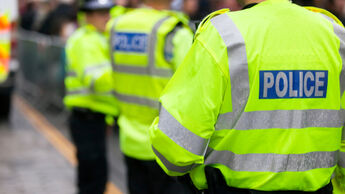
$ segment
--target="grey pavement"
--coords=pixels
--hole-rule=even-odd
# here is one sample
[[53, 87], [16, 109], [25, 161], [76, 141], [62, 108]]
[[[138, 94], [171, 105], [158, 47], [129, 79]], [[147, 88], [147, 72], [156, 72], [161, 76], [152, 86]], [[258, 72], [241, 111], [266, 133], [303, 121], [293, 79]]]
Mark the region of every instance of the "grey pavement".
[[[76, 193], [75, 182], [75, 169], [50, 143], [44, 136], [37, 131], [25, 117], [24, 113], [21, 113], [19, 108], [13, 104], [9, 121], [0, 119], [0, 194], [72, 194]], [[110, 166], [110, 180], [124, 193], [126, 193], [125, 178], [125, 169], [122, 156], [118, 146], [118, 135], [109, 133], [108, 138], [108, 155]], [[69, 139], [69, 134], [66, 126], [66, 122], [62, 122], [61, 117], [59, 121], [54, 120], [54, 114], [46, 113], [42, 114]]]

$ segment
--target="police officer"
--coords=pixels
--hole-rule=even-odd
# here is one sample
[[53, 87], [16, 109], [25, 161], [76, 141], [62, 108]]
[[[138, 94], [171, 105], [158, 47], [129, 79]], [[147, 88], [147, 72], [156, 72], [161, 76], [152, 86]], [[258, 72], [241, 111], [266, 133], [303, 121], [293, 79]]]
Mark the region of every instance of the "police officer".
[[106, 129], [107, 123], [111, 124], [111, 117], [116, 117], [119, 113], [116, 99], [112, 94], [111, 66], [108, 43], [104, 35], [105, 28], [106, 24], [109, 19], [109, 11], [113, 6], [112, 0], [83, 0], [81, 4], [80, 10], [85, 12], [86, 24], [79, 28], [69, 39], [66, 46], [67, 64], [67, 77], [65, 78], [66, 94], [64, 101], [65, 105], [73, 111], [69, 120], [69, 125], [72, 137], [77, 149], [78, 169], [78, 186], [80, 194], [100, 193], [104, 192], [108, 176], [108, 171], [106, 155]]
[[332, 193], [331, 177], [336, 168], [343, 179], [345, 174], [345, 146], [344, 124], [345, 118], [342, 112], [345, 108], [345, 31], [339, 20], [326, 11], [315, 8], [307, 9], [294, 4], [287, 0], [269, 0], [256, 4], [247, 4], [247, 9], [235, 12], [223, 10], [211, 14], [201, 25], [196, 35], [192, 48], [174, 76], [167, 85], [160, 98], [161, 106], [160, 117], [155, 120], [150, 130], [150, 137], [157, 160], [166, 173], [173, 176], [180, 176], [188, 173], [194, 184], [199, 190], [207, 189], [211, 193], [267, 193], [298, 193], [303, 192]]
[[121, 113], [118, 121], [120, 129], [120, 147], [125, 156], [125, 162], [127, 166], [128, 187], [130, 193], [147, 193], [151, 194], [158, 193], [180, 193], [180, 186], [173, 180], [164, 173], [154, 160], [154, 155], [150, 144], [148, 130], [150, 125], [155, 117], [158, 116], [159, 108], [158, 98], [161, 92], [192, 44], [193, 33], [184, 18], [180, 18], [178, 13], [168, 11], [171, 1], [169, 0], [145, 0], [142, 6], [121, 16], [112, 24], [111, 33], [111, 42], [113, 69], [114, 70], [113, 77], [115, 94], [119, 102]]

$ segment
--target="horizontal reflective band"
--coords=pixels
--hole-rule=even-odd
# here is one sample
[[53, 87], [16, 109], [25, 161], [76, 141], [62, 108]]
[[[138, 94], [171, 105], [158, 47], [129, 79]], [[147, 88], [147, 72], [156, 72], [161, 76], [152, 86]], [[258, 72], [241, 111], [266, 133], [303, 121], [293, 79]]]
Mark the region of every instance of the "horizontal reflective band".
[[68, 72], [67, 71], [66, 76], [71, 77], [77, 77], [77, 73], [75, 72], [69, 71], [71, 72]]
[[161, 131], [177, 144], [193, 154], [200, 155], [200, 156], [204, 155], [205, 151], [207, 147], [208, 140], [202, 138], [196, 135], [187, 129], [178, 122], [164, 107], [161, 107], [158, 126]]
[[345, 168], [345, 152], [339, 152], [339, 163], [338, 163], [340, 167]]
[[112, 91], [99, 93], [91, 92], [90, 90], [86, 89], [81, 89], [79, 90], [67, 91], [66, 95], [92, 95], [90, 94], [95, 95], [111, 95], [112, 97], [113, 93]]
[[216, 126], [216, 130], [229, 129], [245, 130], [258, 129], [268, 129], [277, 128], [282, 129], [297, 128], [295, 129], [314, 127], [339, 128], [343, 126], [345, 120], [344, 115], [344, 111], [336, 110], [275, 110], [273, 111], [265, 111], [247, 112], [243, 112], [240, 118], [235, 118], [232, 113], [228, 113], [219, 115], [218, 120]]
[[339, 95], [343, 95], [345, 90], [345, 29], [341, 26], [337, 24], [334, 22], [333, 24], [334, 32], [338, 37], [340, 41], [340, 44], [339, 53], [342, 60], [342, 71], [340, 76], [340, 80], [341, 94]]
[[219, 33], [227, 47], [228, 58], [230, 78], [231, 82], [231, 89], [232, 107], [235, 118], [239, 116], [243, 110], [248, 98], [249, 94], [249, 87], [248, 64], [247, 58], [246, 47], [245, 42], [243, 37], [236, 25], [227, 14], [223, 14], [215, 17], [210, 20]]
[[143, 97], [133, 96], [135, 95], [129, 95], [121, 94], [117, 92], [113, 92], [117, 99], [123, 102], [135, 104], [146, 106], [153, 108], [158, 110], [159, 108], [159, 101]]
[[287, 155], [277, 154], [245, 154], [241, 155], [228, 151], [217, 151], [213, 150], [210, 155], [206, 159], [205, 164], [216, 164], [214, 163], [222, 164], [226, 166], [235, 171], [262, 172], [299, 172], [311, 170], [319, 168], [330, 168], [336, 165], [338, 151], [332, 152], [312, 152], [304, 154], [291, 154]]
[[93, 71], [96, 71], [109, 67], [110, 69], [111, 65], [110, 63], [104, 63], [106, 64], [102, 64], [90, 66], [85, 68], [84, 73], [87, 74], [91, 73], [91, 74], [95, 72]]
[[161, 77], [165, 77], [169, 78], [173, 75], [173, 71], [170, 69], [163, 69], [153, 68], [141, 67], [137, 67], [133, 66], [116, 64], [117, 65], [113, 65], [113, 70], [117, 72], [124, 73], [134, 74], [143, 75], [154, 76]]
[[169, 171], [177, 172], [181, 173], [185, 173], [192, 169], [192, 166], [194, 165], [182, 166], [177, 166], [171, 163], [162, 155], [153, 147], [152, 146], [153, 151], [155, 154], [160, 160]]

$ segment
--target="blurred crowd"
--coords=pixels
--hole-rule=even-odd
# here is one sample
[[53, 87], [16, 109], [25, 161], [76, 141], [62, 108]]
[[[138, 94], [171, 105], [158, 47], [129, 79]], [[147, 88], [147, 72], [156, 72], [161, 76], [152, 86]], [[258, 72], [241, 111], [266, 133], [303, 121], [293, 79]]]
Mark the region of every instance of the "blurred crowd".
[[[59, 36], [65, 40], [77, 29], [77, 18], [78, 8], [77, 10], [78, 3], [74, 0], [20, 0], [20, 17], [21, 15], [20, 27], [26, 30], [35, 31], [43, 34], [50, 35]], [[208, 14], [213, 11], [224, 8], [228, 8], [232, 11], [240, 10], [241, 8], [236, 0], [174, 0], [171, 6], [171, 9], [184, 12], [187, 15], [194, 21], [199, 21]], [[345, 20], [345, 0], [294, 0], [295, 3], [305, 6], [314, 6], [326, 9], [336, 15], [344, 24]], [[115, 0], [116, 4], [126, 7], [134, 8], [140, 6], [141, 0]]]

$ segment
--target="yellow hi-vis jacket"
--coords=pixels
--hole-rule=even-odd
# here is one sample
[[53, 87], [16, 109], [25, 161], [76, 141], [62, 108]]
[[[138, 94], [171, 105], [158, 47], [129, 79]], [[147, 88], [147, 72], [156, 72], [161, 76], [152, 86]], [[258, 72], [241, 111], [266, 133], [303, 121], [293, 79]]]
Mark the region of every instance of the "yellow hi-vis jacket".
[[127, 156], [142, 160], [154, 160], [154, 155], [150, 144], [148, 131], [149, 127], [159, 112], [159, 104], [158, 99], [163, 89], [192, 44], [193, 35], [191, 30], [175, 13], [167, 11], [163, 11], [147, 8], [141, 8], [130, 11], [112, 22], [110, 37], [112, 53], [113, 73], [113, 84], [116, 96], [119, 102], [121, 112], [118, 122], [120, 129], [120, 146], [123, 153]]
[[160, 98], [161, 106], [160, 117], [156, 118], [150, 130], [150, 136], [157, 161], [168, 174], [177, 176], [189, 173], [197, 189], [207, 189], [207, 184], [203, 166], [208, 165], [220, 169], [228, 186], [233, 187], [266, 191], [285, 190], [316, 191], [329, 183], [337, 167], [340, 177], [344, 177], [345, 159], [344, 141], [345, 75], [345, 29], [329, 16], [313, 12], [284, 0], [267, 0], [251, 8], [236, 12], [216, 13], [200, 27], [195, 38], [194, 44], [176, 73], [167, 85]]
[[10, 24], [7, 15], [4, 15], [0, 14], [0, 83], [6, 80], [8, 73], [9, 69], [10, 51], [10, 41], [11, 43], [10, 36]]
[[69, 39], [66, 46], [67, 66], [67, 75], [65, 79], [66, 93], [64, 100], [65, 105], [69, 108], [77, 107], [80, 108], [84, 108], [107, 115], [116, 116], [119, 114], [119, 110], [116, 99], [114, 96], [112, 88], [112, 74], [108, 43], [104, 35], [96, 30], [94, 26], [87, 24], [78, 29]]

